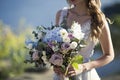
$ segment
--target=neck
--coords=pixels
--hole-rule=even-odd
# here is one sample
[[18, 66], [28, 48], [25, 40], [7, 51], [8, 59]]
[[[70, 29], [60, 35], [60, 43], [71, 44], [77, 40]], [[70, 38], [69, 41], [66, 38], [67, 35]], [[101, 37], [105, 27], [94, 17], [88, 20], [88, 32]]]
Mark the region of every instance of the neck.
[[88, 10], [85, 4], [86, 3], [79, 3], [74, 7], [74, 11], [80, 14], [84, 14], [88, 13]]

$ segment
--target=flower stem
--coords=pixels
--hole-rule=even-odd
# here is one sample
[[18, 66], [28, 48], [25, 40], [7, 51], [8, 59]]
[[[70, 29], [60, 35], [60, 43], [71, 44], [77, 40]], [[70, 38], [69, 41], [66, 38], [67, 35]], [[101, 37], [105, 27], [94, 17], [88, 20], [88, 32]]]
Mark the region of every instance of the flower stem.
[[65, 72], [65, 76], [67, 76], [68, 70], [72, 62], [71, 60], [67, 67]]

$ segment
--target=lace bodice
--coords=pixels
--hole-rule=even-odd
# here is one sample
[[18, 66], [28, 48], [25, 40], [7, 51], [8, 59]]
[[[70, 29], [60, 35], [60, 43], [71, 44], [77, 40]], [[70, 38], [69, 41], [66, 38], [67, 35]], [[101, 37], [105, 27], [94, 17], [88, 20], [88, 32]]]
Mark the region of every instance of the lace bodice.
[[[84, 60], [89, 59], [93, 54], [93, 50], [94, 52], [95, 43], [90, 39], [91, 27], [90, 29], [91, 25], [91, 20], [89, 20], [87, 21], [83, 24], [82, 25], [80, 24], [81, 25], [81, 29], [84, 34], [85, 34], [84, 39], [87, 43], [87, 46], [86, 47], [81, 49], [82, 50], [78, 52], [86, 59]], [[61, 11], [60, 19], [59, 24], [61, 24], [65, 16], [67, 16], [67, 14], [68, 8], [63, 8]], [[85, 61], [85, 62], [86, 62], [87, 61]]]
[[[95, 43], [90, 39], [91, 27], [91, 20], [86, 21], [84, 24], [81, 25], [80, 23], [81, 26], [81, 29], [84, 34], [85, 34], [84, 38], [85, 42], [86, 40], [87, 46], [83, 48], [79, 51], [79, 54], [83, 56], [84, 60], [84, 62], [89, 62], [90, 61], [90, 57], [92, 56], [94, 52], [94, 48], [96, 44], [97, 43]], [[77, 75], [76, 78], [76, 80], [100, 80], [100, 78], [97, 73], [95, 69], [93, 69], [88, 71], [87, 71]], [[65, 16], [67, 16], [68, 8], [63, 8], [61, 12], [61, 14], [59, 24], [60, 25], [64, 19]], [[61, 77], [59, 75], [55, 74], [54, 76], [54, 80], [61, 80]], [[63, 79], [66, 80], [68, 80], [68, 78]]]

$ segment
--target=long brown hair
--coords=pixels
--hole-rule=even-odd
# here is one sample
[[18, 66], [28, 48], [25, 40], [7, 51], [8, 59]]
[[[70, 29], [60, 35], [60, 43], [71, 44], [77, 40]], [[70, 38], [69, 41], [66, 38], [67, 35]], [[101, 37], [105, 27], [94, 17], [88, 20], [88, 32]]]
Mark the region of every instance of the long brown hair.
[[100, 0], [84, 0], [86, 1], [86, 5], [88, 8], [91, 18], [91, 37], [93, 40], [97, 40], [100, 36], [102, 32], [102, 29], [104, 24], [104, 20], [102, 19], [105, 19], [105, 15], [104, 14], [101, 10], [101, 4]]

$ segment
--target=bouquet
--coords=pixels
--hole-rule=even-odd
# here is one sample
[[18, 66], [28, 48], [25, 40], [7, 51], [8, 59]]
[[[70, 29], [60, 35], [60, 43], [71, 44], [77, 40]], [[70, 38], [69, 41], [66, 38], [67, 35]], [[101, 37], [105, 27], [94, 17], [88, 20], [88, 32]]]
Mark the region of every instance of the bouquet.
[[31, 41], [26, 41], [25, 44], [26, 42], [26, 47], [30, 50], [29, 53], [31, 56], [31, 62], [35, 62], [35, 63], [40, 65], [43, 64], [41, 65], [46, 65], [45, 61], [43, 60], [43, 56], [45, 55], [48, 62], [55, 66], [60, 66], [65, 72], [66, 75], [68, 71], [68, 68], [71, 64], [73, 68], [78, 69], [78, 64], [81, 64], [83, 62], [83, 58], [79, 53], [80, 49], [86, 46], [86, 44], [83, 38], [84, 38], [84, 33], [82, 32], [80, 24], [76, 23], [78, 22], [73, 22], [72, 26], [70, 27], [72, 28], [66, 29], [60, 26], [53, 26], [50, 28], [46, 28], [43, 26], [38, 26], [36, 29], [36, 31], [33, 31], [34, 37], [35, 35], [35, 40], [33, 41], [29, 40]]

